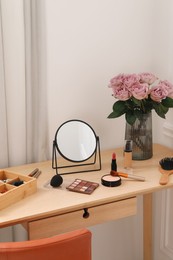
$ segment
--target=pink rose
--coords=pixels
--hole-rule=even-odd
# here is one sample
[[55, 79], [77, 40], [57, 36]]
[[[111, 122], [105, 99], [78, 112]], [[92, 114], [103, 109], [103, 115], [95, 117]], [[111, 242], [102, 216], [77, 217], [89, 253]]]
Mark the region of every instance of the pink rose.
[[151, 99], [157, 102], [161, 102], [162, 100], [162, 99], [166, 98], [168, 94], [168, 90], [164, 87], [164, 85], [160, 83], [161, 84], [159, 84], [156, 86], [152, 87], [150, 91], [150, 95]]
[[162, 81], [160, 81], [160, 83], [163, 87], [164, 88], [168, 91], [168, 95], [167, 96], [171, 98], [173, 98], [173, 84], [172, 84], [166, 80]]
[[109, 87], [113, 87], [112, 88], [116, 86], [120, 86], [123, 85], [124, 79], [124, 74], [120, 74], [116, 76], [110, 80], [110, 81]]
[[110, 84], [109, 85], [110, 87], [119, 86], [125, 85], [127, 88], [131, 88], [131, 86], [135, 84], [137, 82], [139, 82], [140, 78], [137, 74], [120, 74], [110, 80]]
[[126, 85], [129, 90], [130, 90], [133, 85], [139, 82], [140, 78], [137, 74], [128, 74], [124, 75], [124, 81], [123, 81], [125, 85]]
[[128, 100], [131, 96], [131, 94], [126, 87], [122, 85], [123, 86], [114, 87], [112, 88], [114, 97], [118, 99], [123, 101]]
[[144, 83], [140, 84], [142, 83], [137, 83], [131, 87], [131, 92], [134, 97], [139, 100], [140, 100], [144, 99], [148, 97], [148, 84]]
[[157, 79], [157, 78], [154, 74], [150, 73], [143, 73], [139, 74], [140, 78], [140, 82], [142, 83], [146, 83], [150, 85], [154, 83]]

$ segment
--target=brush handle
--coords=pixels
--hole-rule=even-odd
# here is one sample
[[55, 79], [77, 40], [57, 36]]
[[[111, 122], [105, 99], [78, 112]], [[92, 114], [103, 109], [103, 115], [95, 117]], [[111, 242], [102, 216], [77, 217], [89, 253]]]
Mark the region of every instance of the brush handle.
[[127, 178], [129, 178], [141, 181], [145, 181], [145, 177], [141, 176], [133, 175], [135, 174], [130, 174], [122, 172], [111, 171], [110, 174], [113, 176], [119, 176]]
[[30, 174], [27, 175], [31, 177], [32, 177], [40, 170], [38, 168], [34, 169]]
[[145, 177], [141, 176], [134, 175], [132, 174], [128, 174], [128, 178], [129, 178], [141, 181], [145, 181]]
[[159, 183], [162, 185], [166, 185], [168, 183], [169, 179], [169, 174], [171, 173], [167, 172], [169, 173], [162, 173], [162, 175], [161, 175]]
[[38, 178], [41, 173], [40, 169], [37, 173], [36, 171], [36, 174], [32, 177], [37, 178]]

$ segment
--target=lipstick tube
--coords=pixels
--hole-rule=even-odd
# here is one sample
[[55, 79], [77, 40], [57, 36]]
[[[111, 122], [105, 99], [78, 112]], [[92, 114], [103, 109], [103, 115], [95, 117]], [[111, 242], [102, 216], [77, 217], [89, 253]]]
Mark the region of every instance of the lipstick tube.
[[116, 171], [117, 171], [117, 164], [116, 159], [116, 155], [114, 152], [112, 155], [111, 168], [111, 170]]

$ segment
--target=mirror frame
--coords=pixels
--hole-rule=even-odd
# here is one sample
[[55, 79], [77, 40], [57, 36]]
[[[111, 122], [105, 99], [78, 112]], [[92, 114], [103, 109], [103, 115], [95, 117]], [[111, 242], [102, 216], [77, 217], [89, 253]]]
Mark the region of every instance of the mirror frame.
[[[96, 171], [101, 170], [101, 162], [100, 147], [100, 143], [99, 138], [96, 134], [92, 127], [87, 123], [84, 121], [77, 119], [74, 119], [66, 121], [64, 123], [60, 125], [55, 134], [55, 137], [53, 141], [52, 161], [52, 168], [55, 169], [56, 169], [56, 173], [59, 174], [63, 175], [64, 174], [68, 174], [82, 172]], [[59, 131], [64, 125], [68, 123], [75, 122], [80, 122], [88, 126], [92, 131], [95, 137], [96, 141], [96, 145], [94, 150], [92, 154], [87, 158], [83, 160], [78, 160], [80, 161], [70, 159], [65, 156], [61, 151], [57, 143], [57, 136]], [[81, 166], [85, 167], [85, 169], [81, 170], [70, 171], [66, 172], [58, 173], [58, 170], [64, 168], [78, 167]], [[71, 164], [69, 165], [60, 165], [60, 163], [58, 163], [58, 158], [57, 154], [58, 154], [64, 159], [67, 161], [71, 162]], [[86, 166], [93, 165], [97, 164], [97, 168], [87, 169]]]

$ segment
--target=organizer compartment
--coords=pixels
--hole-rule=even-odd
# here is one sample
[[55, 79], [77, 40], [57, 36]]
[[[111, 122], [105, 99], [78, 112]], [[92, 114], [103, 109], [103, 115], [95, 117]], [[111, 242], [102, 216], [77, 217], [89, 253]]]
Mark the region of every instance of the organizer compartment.
[[36, 192], [37, 188], [37, 181], [35, 178], [20, 174], [17, 173], [4, 170], [0, 170], [0, 210], [1, 210], [11, 205], [32, 194]]

